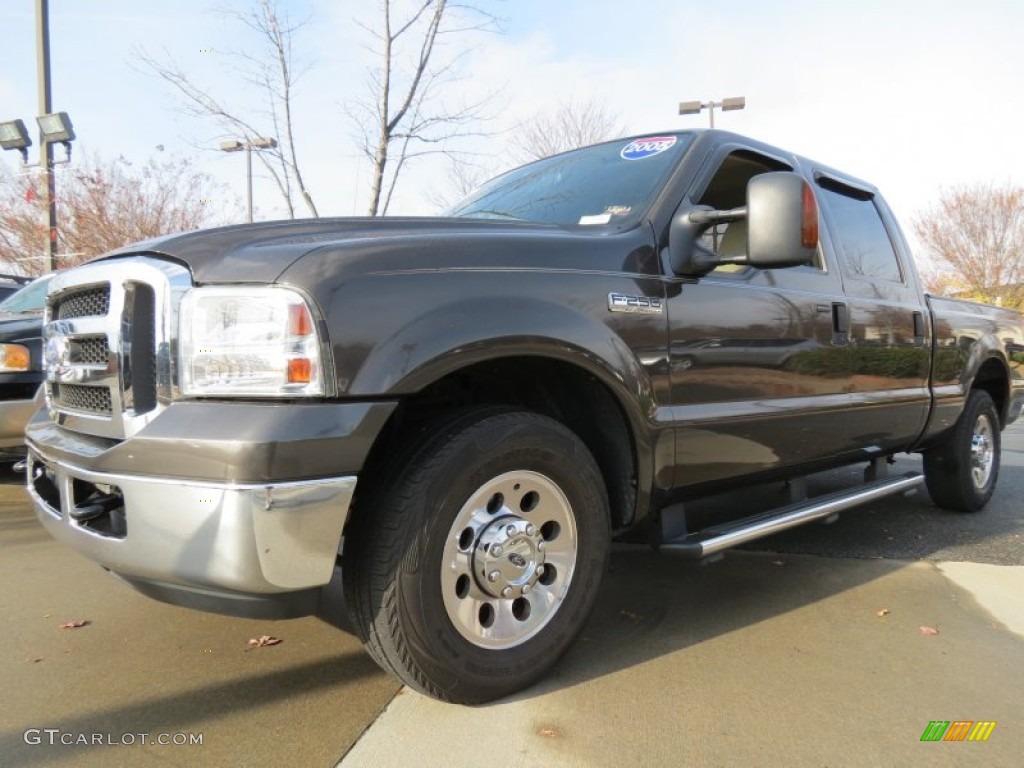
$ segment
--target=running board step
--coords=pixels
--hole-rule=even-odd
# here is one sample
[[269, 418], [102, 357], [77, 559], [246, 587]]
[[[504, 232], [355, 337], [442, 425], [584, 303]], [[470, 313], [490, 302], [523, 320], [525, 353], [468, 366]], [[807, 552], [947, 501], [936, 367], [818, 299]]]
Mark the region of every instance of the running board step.
[[706, 557], [745, 543], [816, 520], [829, 517], [839, 512], [888, 496], [913, 491], [925, 481], [920, 473], [909, 473], [901, 477], [881, 479], [859, 486], [855, 489], [831, 493], [806, 501], [772, 510], [735, 521], [711, 527], [660, 544], [659, 550], [696, 559]]

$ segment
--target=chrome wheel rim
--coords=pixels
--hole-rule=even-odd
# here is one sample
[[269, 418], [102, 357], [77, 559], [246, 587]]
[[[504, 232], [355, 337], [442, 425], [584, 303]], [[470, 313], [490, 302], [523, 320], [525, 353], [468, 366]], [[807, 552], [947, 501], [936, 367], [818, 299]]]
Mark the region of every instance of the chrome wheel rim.
[[478, 648], [505, 649], [518, 646], [536, 635], [555, 617], [568, 591], [577, 562], [577, 533], [575, 517], [567, 497], [551, 479], [534, 471], [520, 470], [496, 476], [472, 493], [456, 516], [445, 542], [440, 580], [443, 600], [449, 620], [461, 636]]
[[994, 433], [991, 421], [987, 415], [983, 414], [978, 416], [973, 429], [970, 452], [971, 456], [971, 476], [974, 487], [978, 490], [983, 490], [987, 487], [993, 471], [995, 452], [993, 443], [994, 439]]

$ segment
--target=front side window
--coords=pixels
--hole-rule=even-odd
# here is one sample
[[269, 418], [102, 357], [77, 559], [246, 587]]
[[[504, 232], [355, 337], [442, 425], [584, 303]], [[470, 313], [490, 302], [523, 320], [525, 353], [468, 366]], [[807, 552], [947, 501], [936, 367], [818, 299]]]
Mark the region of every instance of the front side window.
[[665, 134], [609, 142], [553, 156], [516, 169], [494, 179], [446, 212], [447, 216], [518, 220], [574, 226], [613, 226], [618, 229], [629, 229], [640, 220], [692, 141], [692, 134]]
[[898, 260], [892, 243], [870, 193], [862, 192], [849, 188], [823, 184], [818, 189], [819, 199], [827, 209], [831, 222], [831, 230], [843, 271], [846, 275], [856, 278], [901, 282], [902, 276]]

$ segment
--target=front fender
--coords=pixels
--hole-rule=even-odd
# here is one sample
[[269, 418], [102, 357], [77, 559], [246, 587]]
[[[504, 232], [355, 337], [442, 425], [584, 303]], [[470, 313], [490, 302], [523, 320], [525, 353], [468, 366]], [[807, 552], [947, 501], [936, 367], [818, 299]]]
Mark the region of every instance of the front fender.
[[[354, 396], [378, 393], [390, 396], [414, 393], [457, 370], [477, 363], [500, 358], [530, 356], [553, 358], [587, 370], [615, 391], [620, 399], [642, 402], [652, 400], [651, 381], [625, 341], [608, 327], [578, 308], [535, 299], [506, 300], [503, 306], [496, 307], [493, 298], [461, 298], [432, 309], [425, 315], [413, 318], [373, 348], [351, 380], [347, 394]], [[501, 316], [494, 318], [496, 308]]]

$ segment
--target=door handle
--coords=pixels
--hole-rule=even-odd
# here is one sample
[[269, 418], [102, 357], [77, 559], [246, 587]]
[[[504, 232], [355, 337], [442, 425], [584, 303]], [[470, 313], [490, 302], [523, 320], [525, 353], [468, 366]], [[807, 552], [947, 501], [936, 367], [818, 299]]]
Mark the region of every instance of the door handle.
[[915, 347], [920, 347], [924, 345], [925, 337], [925, 325], [923, 313], [919, 311], [915, 311], [913, 314], [913, 331], [914, 337], [913, 342]]
[[850, 320], [849, 309], [846, 303], [840, 302], [832, 302], [832, 313], [833, 329], [832, 344], [835, 346], [847, 346], [849, 342]]

